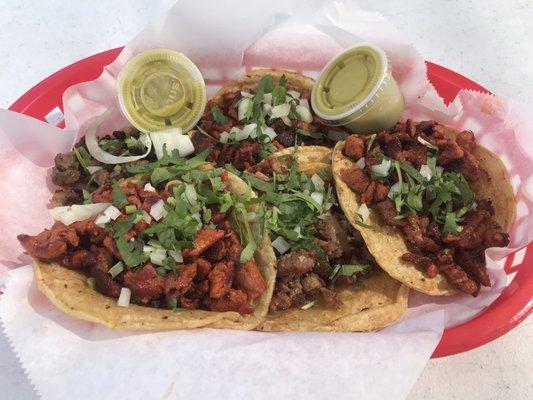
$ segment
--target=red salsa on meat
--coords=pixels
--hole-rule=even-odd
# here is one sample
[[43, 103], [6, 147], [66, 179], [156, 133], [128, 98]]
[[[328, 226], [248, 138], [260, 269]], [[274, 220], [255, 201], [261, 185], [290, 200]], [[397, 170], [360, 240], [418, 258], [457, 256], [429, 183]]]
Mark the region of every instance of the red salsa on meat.
[[[169, 153], [159, 160], [152, 155], [140, 162], [124, 164], [110, 168], [91, 159], [82, 141], [70, 153], [58, 155], [52, 174], [54, 181], [61, 185], [53, 199], [63, 207], [55, 209], [58, 221], [50, 228], [34, 236], [19, 235], [18, 239], [31, 257], [49, 263], [56, 263], [86, 274], [90, 285], [106, 296], [118, 298], [123, 288], [131, 290], [131, 302], [145, 306], [178, 309], [200, 309], [216, 311], [235, 311], [246, 315], [254, 312], [252, 301], [266, 291], [266, 282], [253, 257], [257, 241], [246, 218], [249, 198], [237, 197], [225, 188], [229, 173], [221, 169], [203, 169], [198, 167], [205, 163], [206, 153], [187, 159]], [[122, 154], [129, 146], [124, 142], [139, 135], [119, 132], [100, 140], [100, 145], [116, 146]], [[87, 212], [85, 218], [78, 215]]]

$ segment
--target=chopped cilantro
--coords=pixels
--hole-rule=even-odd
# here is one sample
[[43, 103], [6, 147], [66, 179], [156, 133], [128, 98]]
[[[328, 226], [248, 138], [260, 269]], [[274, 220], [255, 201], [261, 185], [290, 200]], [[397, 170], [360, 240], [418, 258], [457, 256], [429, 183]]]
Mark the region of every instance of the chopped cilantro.
[[352, 276], [357, 273], [369, 268], [369, 264], [346, 264], [342, 265], [338, 264], [334, 266], [331, 274], [330, 274], [329, 278], [331, 282], [335, 282], [340, 276]]
[[91, 156], [85, 148], [81, 146], [77, 147], [73, 147], [73, 151], [81, 167], [88, 173], [89, 173], [88, 169], [87, 168], [90, 164], [91, 160]]
[[127, 197], [126, 196], [123, 190], [118, 183], [119, 182], [114, 181], [112, 185], [112, 193], [113, 203], [118, 209], [125, 207], [128, 203]]
[[121, 237], [123, 236], [132, 229], [138, 216], [141, 214], [137, 212], [132, 214], [126, 218], [120, 218], [116, 220], [112, 226], [113, 233], [115, 238]]
[[228, 122], [229, 120], [222, 112], [217, 106], [213, 106], [211, 110], [214, 121], [218, 124], [222, 125]]
[[127, 266], [131, 267], [135, 267], [147, 261], [149, 257], [146, 253], [144, 253], [141, 246], [135, 246], [134, 242], [127, 241], [123, 236], [116, 238], [116, 244], [121, 256], [123, 261]]

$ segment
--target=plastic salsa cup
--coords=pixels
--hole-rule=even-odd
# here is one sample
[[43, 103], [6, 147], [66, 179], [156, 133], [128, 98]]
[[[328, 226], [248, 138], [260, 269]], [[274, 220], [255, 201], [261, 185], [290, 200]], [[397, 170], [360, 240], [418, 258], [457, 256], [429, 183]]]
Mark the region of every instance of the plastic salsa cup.
[[383, 50], [369, 43], [364, 43], [348, 49], [344, 51], [329, 62], [321, 72], [313, 88], [311, 96], [311, 104], [314, 111], [324, 124], [332, 126], [343, 126], [348, 130], [354, 133], [364, 134], [378, 131], [392, 127], [400, 118], [404, 110], [404, 101], [403, 96], [396, 82], [392, 76], [387, 56]]
[[143, 132], [152, 132], [173, 127], [180, 127], [185, 132], [194, 127], [203, 113], [206, 105], [206, 92], [204, 80], [200, 72], [191, 60], [181, 53], [167, 49], [153, 49], [139, 54], [128, 61], [119, 74], [117, 82], [118, 100], [123, 113], [133, 126]]

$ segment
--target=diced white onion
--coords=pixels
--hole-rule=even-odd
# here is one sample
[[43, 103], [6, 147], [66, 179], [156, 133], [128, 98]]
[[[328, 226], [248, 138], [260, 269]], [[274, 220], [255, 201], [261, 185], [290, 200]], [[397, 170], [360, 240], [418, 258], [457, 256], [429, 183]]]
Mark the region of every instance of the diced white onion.
[[155, 248], [149, 245], [144, 245], [143, 248], [143, 252], [146, 253], [150, 253], [154, 251], [155, 249]]
[[429, 181], [432, 178], [433, 174], [431, 170], [428, 165], [424, 164], [420, 166], [420, 174]]
[[444, 172], [444, 168], [440, 166], [436, 166], [435, 169], [436, 174], [440, 176]]
[[296, 112], [299, 116], [301, 121], [308, 123], [311, 123], [313, 120], [312, 114], [311, 114], [310, 110], [300, 105], [297, 105], [295, 109]]
[[431, 148], [435, 148], [436, 146], [419, 136], [418, 135], [417, 139], [419, 142], [427, 147]]
[[327, 202], [329, 203], [325, 203], [323, 206], [323, 209], [326, 211], [330, 209], [333, 205], [334, 204]]
[[284, 116], [280, 118], [284, 123], [286, 125], [290, 127], [292, 124], [290, 118], [288, 116]]
[[150, 215], [144, 210], [142, 210], [142, 218], [146, 223], [150, 224], [152, 219]]
[[103, 169], [101, 166], [89, 166], [88, 165], [87, 170], [91, 175], [100, 170]]
[[317, 174], [313, 174], [310, 178], [314, 185], [317, 190], [324, 190], [325, 184], [324, 180]]
[[173, 258], [177, 263], [181, 263], [183, 262], [183, 258], [182, 253], [180, 250], [176, 251], [172, 250], [168, 250], [168, 252], [169, 256]]
[[123, 287], [122, 286], [121, 290], [118, 301], [117, 300], [117, 305], [121, 307], [129, 307], [131, 295], [131, 291], [129, 288]]
[[298, 225], [293, 229], [299, 236], [301, 233], [301, 227], [302, 226]]
[[256, 126], [256, 129], [252, 130], [250, 133], [250, 138], [254, 138], [253, 139], [257, 138], [258, 134], [258, 130], [260, 134], [262, 132], [261, 128], [257, 128]]
[[272, 104], [272, 93], [265, 93], [263, 96], [262, 103], [270, 105]]
[[311, 198], [316, 201], [319, 205], [322, 205], [324, 197], [324, 194], [320, 192], [316, 192], [311, 193]]
[[179, 152], [180, 157], [186, 157], [191, 154], [194, 153], [195, 149], [191, 139], [188, 135], [180, 135], [175, 138], [176, 146]]
[[254, 96], [250, 93], [245, 91], [242, 91], [240, 92], [242, 97], [248, 98], [252, 98]]
[[279, 254], [283, 254], [287, 252], [290, 248], [290, 244], [281, 236], [279, 236], [272, 242], [272, 246], [277, 250]]
[[245, 125], [242, 130], [242, 135], [244, 136], [245, 134], [247, 139], [255, 130], [256, 130], [257, 126], [256, 122], [251, 124]]
[[239, 130], [235, 132], [237, 133], [236, 134], [235, 139], [237, 141], [241, 141], [246, 139], [249, 137], [249, 133], [243, 130]]
[[196, 220], [200, 223], [202, 222], [200, 214], [197, 211], [196, 213], [192, 213], [191, 216], [192, 218]]
[[111, 205], [105, 209], [103, 213], [103, 214], [107, 216], [112, 220], [116, 220], [121, 214], [120, 210], [114, 206], [112, 205]]
[[377, 165], [373, 165], [371, 168], [372, 172], [374, 172], [376, 175], [383, 176], [383, 177], [388, 175], [391, 164], [391, 160], [387, 159], [383, 159], [381, 163]]
[[177, 149], [177, 138], [182, 136], [182, 132], [181, 128], [172, 128], [149, 133], [153, 144], [157, 159], [161, 159], [164, 155], [164, 149], [167, 154], [171, 154], [173, 150]]
[[111, 203], [94, 203], [92, 204], [77, 205], [56, 207], [49, 210], [50, 214], [54, 220], [59, 221], [66, 225], [68, 225], [74, 222], [86, 220], [99, 214], [107, 208]]
[[290, 104], [285, 103], [273, 107], [270, 115], [271, 119], [279, 118], [288, 116], [290, 112], [291, 107]]
[[238, 107], [238, 117], [239, 121], [243, 120], [251, 107], [252, 107], [252, 102], [251, 98], [246, 97], [240, 100]]
[[270, 138], [270, 141], [274, 140], [274, 139], [277, 135], [273, 128], [269, 127], [264, 127], [262, 132]]
[[241, 128], [237, 127], [232, 127], [229, 134], [229, 138], [234, 138], [235, 141], [243, 140], [242, 138], [244, 134], [243, 133]]
[[197, 203], [198, 197], [194, 185], [190, 184], [185, 184], [185, 189], [182, 195], [182, 199], [187, 201], [190, 205], [193, 205]]
[[328, 138], [333, 141], [341, 141], [345, 139], [349, 136], [349, 134], [343, 131], [333, 130], [329, 130], [327, 136]]
[[303, 98], [299, 100], [299, 105], [310, 110], [310, 108], [308, 100], [304, 98]]
[[359, 207], [358, 212], [358, 213], [361, 218], [362, 222], [364, 222], [368, 219], [369, 215], [369, 210], [366, 204], [364, 203]]
[[144, 187], [144, 191], [153, 192], [157, 191], [156, 190], [151, 184], [149, 181], [148, 183], [146, 183]]
[[300, 92], [298, 92], [294, 90], [288, 90], [287, 93], [289, 95], [293, 98], [295, 99], [299, 99], [300, 97]]
[[401, 189], [400, 182], [396, 182], [396, 183], [392, 185], [389, 189], [388, 197], [392, 199], [393, 198], [395, 194], [399, 193]]
[[164, 207], [164, 201], [160, 199], [155, 203], [152, 206], [149, 213], [156, 221], [158, 221], [162, 218], [164, 218], [167, 214], [167, 212]]
[[85, 141], [87, 149], [93, 158], [105, 164], [118, 164], [136, 161], [146, 157], [151, 152], [152, 142], [148, 134], [143, 136], [142, 140], [147, 149], [144, 154], [135, 156], [116, 156], [109, 153], [100, 148], [97, 138], [97, 132], [99, 128], [108, 116], [111, 110], [109, 110], [95, 120], [87, 129], [85, 135]]
[[155, 247], [153, 248], [163, 249], [163, 248], [160, 242], [154, 239], [151, 239], [146, 243], [150, 246]]
[[228, 132], [224, 131], [220, 134], [219, 142], [220, 141], [222, 143], [227, 143], [229, 139], [230, 135]]
[[150, 260], [153, 264], [161, 266], [163, 265], [163, 261], [167, 256], [166, 250], [162, 249], [155, 249], [150, 252]]
[[248, 222], [256, 222], [257, 220], [257, 214], [254, 212], [248, 212], [247, 214], [247, 218]]
[[263, 104], [263, 112], [265, 115], [269, 115], [270, 114], [272, 110], [272, 106], [269, 104]]
[[106, 215], [102, 214], [95, 218], [95, 224], [103, 228], [109, 221], [110, 223], [110, 218]]
[[248, 138], [253, 131], [255, 131], [255, 128], [257, 128], [257, 124], [249, 124], [245, 126], [241, 129], [235, 127], [231, 129], [233, 130], [231, 131], [235, 132], [235, 139], [238, 143], [242, 140], [248, 139]]
[[365, 159], [366, 158], [362, 157], [355, 163], [361, 170], [364, 169], [365, 165]]

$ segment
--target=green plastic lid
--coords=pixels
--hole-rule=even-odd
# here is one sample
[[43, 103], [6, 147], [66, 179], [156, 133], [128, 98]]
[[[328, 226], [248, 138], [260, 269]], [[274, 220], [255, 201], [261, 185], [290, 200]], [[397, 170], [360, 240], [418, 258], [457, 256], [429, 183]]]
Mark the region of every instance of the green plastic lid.
[[120, 106], [127, 119], [138, 129], [143, 132], [152, 132], [173, 127], [181, 127], [185, 133], [194, 127], [204, 112], [206, 101], [206, 92], [204, 80], [198, 68], [183, 54], [172, 50], [164, 49], [155, 49], [141, 53], [129, 60], [120, 73], [118, 79], [118, 97]]
[[373, 45], [365, 43], [346, 50], [329, 62], [322, 71], [313, 88], [311, 99], [312, 108], [319, 117], [330, 125], [342, 125], [366, 113], [372, 106], [390, 77], [390, 70], [387, 57], [384, 51]]

